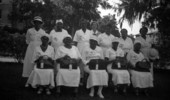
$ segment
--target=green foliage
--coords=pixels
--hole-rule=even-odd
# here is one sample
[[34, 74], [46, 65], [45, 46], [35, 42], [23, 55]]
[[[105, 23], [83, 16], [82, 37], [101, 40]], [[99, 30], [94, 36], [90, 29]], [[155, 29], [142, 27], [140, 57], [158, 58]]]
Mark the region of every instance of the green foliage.
[[115, 15], [107, 15], [109, 16], [104, 16], [104, 18], [102, 18], [97, 21], [99, 25], [99, 28], [98, 28], [100, 32], [103, 32], [107, 30], [107, 29], [104, 28], [109, 27], [111, 32], [111, 34], [112, 34], [117, 37], [119, 37], [120, 36], [119, 31], [117, 25], [116, 18], [115, 20]]
[[0, 39], [0, 43], [1, 47], [0, 50], [0, 55], [2, 56], [6, 56], [15, 58], [17, 61], [18, 62], [22, 62], [23, 59], [25, 54], [26, 48], [27, 46], [25, 41], [25, 37], [24, 35], [16, 34], [11, 34], [5, 31], [1, 31]]
[[13, 0], [12, 5], [13, 10], [9, 16], [9, 18], [13, 24], [13, 26], [17, 26], [15, 25], [17, 22], [21, 22], [25, 23], [25, 27], [28, 28], [31, 26], [31, 23], [30, 23], [34, 16], [38, 15], [42, 17], [44, 21], [44, 29], [49, 33], [52, 28], [53, 28], [56, 19], [63, 19], [64, 21], [64, 27], [68, 30], [71, 35], [74, 35], [75, 31], [75, 30], [79, 28], [79, 23], [82, 18], [84, 18], [88, 20], [96, 20], [100, 18], [99, 11], [98, 13], [97, 9], [100, 4], [104, 8], [109, 8], [111, 7], [107, 1], [107, 0], [65, 0], [43, 0], [44, 3], [40, 2], [37, 1], [39, 0], [33, 0], [36, 2], [31, 2], [31, 0]]

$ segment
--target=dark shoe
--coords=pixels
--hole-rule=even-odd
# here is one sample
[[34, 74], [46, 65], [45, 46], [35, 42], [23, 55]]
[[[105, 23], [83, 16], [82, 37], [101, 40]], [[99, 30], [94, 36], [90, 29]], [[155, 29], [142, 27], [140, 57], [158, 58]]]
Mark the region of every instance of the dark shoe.
[[149, 95], [148, 91], [144, 91], [144, 95], [146, 96], [150, 96]]
[[139, 96], [139, 91], [137, 89], [135, 92], [136, 97], [137, 96]]
[[37, 94], [41, 94], [43, 90], [43, 89], [40, 88], [37, 92]]
[[51, 95], [51, 93], [49, 89], [46, 89], [46, 93], [47, 95]]
[[118, 93], [118, 89], [116, 88], [114, 88], [114, 93]]
[[123, 89], [123, 95], [127, 96], [125, 95], [127, 95], [127, 90], [125, 89]]
[[77, 93], [73, 93], [73, 96], [74, 98], [77, 97]]

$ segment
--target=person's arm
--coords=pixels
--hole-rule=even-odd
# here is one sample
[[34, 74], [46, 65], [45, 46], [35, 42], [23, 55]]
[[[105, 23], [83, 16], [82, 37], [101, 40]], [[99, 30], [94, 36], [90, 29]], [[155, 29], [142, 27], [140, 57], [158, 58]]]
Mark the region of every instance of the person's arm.
[[87, 65], [84, 67], [84, 71], [89, 74], [90, 74], [90, 70], [89, 65]]
[[78, 35], [76, 34], [78, 34], [77, 30], [76, 32], [73, 39], [74, 45], [77, 46], [78, 42]]
[[53, 30], [52, 30], [49, 35], [49, 42], [51, 46], [52, 43], [52, 38]]
[[31, 36], [30, 38], [31, 35], [30, 30], [27, 30], [26, 37], [26, 43], [29, 44], [31, 40]]

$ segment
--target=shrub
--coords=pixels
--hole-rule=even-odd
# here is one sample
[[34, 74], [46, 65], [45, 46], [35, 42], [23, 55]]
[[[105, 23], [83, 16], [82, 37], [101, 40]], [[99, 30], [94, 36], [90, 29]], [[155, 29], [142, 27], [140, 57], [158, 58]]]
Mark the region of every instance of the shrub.
[[16, 33], [17, 34], [11, 34], [5, 31], [2, 31], [0, 35], [0, 44], [1, 46], [0, 51], [0, 55], [2, 56], [11, 57], [15, 58], [17, 62], [22, 62], [22, 61], [24, 57], [27, 45], [26, 44], [25, 39], [25, 35], [21, 35]]

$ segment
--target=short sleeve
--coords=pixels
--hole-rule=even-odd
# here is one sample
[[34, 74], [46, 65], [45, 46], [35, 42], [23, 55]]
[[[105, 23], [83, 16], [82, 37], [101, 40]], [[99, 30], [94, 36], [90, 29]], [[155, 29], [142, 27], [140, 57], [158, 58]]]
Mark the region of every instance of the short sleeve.
[[60, 46], [56, 51], [54, 59], [55, 59], [55, 60], [65, 56], [66, 54], [65, 55], [62, 51], [62, 46]]
[[26, 37], [26, 43], [29, 44], [31, 40], [30, 35], [31, 35], [30, 30], [27, 30]]
[[52, 42], [52, 38], [53, 30], [52, 30], [49, 35], [49, 42]]
[[128, 62], [130, 62], [132, 53], [132, 49], [130, 52], [129, 51], [126, 58]]
[[101, 57], [99, 58], [104, 59], [104, 56], [103, 51], [99, 46], [100, 50], [100, 53]]
[[72, 38], [70, 34], [69, 34], [67, 30], [65, 30], [65, 32], [67, 36]]
[[101, 39], [102, 35], [101, 33], [98, 37], [98, 41], [100, 45], [101, 44], [102, 38]]
[[76, 31], [74, 36], [73, 41], [79, 42], [78, 41], [78, 35], [77, 37], [78, 31]]
[[51, 47], [51, 57], [54, 61], [55, 56], [54, 49], [55, 48]]

